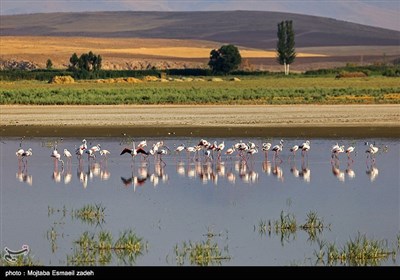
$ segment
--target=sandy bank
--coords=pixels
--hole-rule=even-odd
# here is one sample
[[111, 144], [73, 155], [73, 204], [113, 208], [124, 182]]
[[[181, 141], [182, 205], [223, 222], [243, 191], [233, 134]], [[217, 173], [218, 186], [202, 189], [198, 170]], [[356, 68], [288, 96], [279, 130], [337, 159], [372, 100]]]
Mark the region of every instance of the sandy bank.
[[0, 110], [1, 117], [0, 129], [2, 136], [118, 136], [124, 133], [131, 135], [152, 136], [166, 136], [170, 135], [181, 136], [246, 136], [253, 137], [257, 136], [330, 137], [400, 137], [400, 105], [332, 105], [250, 106], [160, 106], [156, 105], [142, 106], [18, 106], [1, 105]]

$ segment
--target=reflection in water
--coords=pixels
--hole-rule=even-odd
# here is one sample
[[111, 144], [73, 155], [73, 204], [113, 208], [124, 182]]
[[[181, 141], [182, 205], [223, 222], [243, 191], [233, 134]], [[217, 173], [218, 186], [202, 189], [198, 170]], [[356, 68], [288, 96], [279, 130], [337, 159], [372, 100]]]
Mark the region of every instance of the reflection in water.
[[19, 182], [23, 182], [28, 184], [28, 185], [32, 186], [33, 180], [32, 175], [29, 174], [27, 166], [22, 167], [20, 164], [18, 167], [18, 170], [16, 174], [16, 178]]
[[267, 160], [265, 160], [264, 162], [263, 160], [262, 168], [263, 172], [267, 173], [267, 175], [270, 175], [271, 173], [271, 162]]
[[159, 183], [160, 181], [164, 183], [168, 181], [169, 178], [167, 173], [165, 171], [165, 164], [161, 162], [162, 163], [155, 163], [153, 172], [149, 171], [149, 166], [146, 162], [142, 162], [137, 169], [133, 168], [130, 176], [125, 177], [121, 176], [121, 180], [125, 187], [133, 186], [135, 192], [137, 187], [144, 186], [148, 178], [155, 188]]
[[[77, 170], [77, 177], [82, 184], [84, 188], [86, 188], [88, 184], [88, 179], [93, 182], [93, 179], [97, 177], [101, 179], [100, 180], [104, 181], [108, 180], [111, 176], [111, 174], [108, 168], [107, 158], [104, 158], [103, 160], [99, 162], [93, 161], [89, 161], [88, 164], [87, 169], [88, 170], [84, 171], [84, 166], [81, 160], [79, 162]], [[64, 183], [67, 184], [68, 178], [69, 175], [73, 173], [70, 166], [70, 172], [65, 172], [64, 179]], [[68, 171], [68, 167], [67, 166], [67, 171]]]
[[368, 165], [368, 162], [367, 164], [367, 168], [366, 173], [368, 176], [371, 182], [374, 182], [376, 179], [379, 173], [379, 171], [377, 167], [376, 168], [375, 164]]
[[158, 185], [160, 180], [164, 183], [168, 181], [168, 174], [166, 174], [165, 169], [165, 165], [161, 163], [159, 163], [154, 165], [154, 171], [150, 176], [150, 181], [153, 185], [155, 187]]
[[272, 167], [272, 174], [277, 177], [278, 181], [279, 181], [283, 182], [284, 180], [283, 170], [281, 166], [282, 160], [278, 160], [280, 161], [274, 161], [274, 165]]
[[290, 171], [295, 178], [298, 178], [300, 173], [296, 166], [294, 161], [291, 162]]
[[349, 179], [351, 179], [355, 178], [355, 173], [353, 169], [352, 168], [352, 167], [354, 160], [351, 159], [351, 161], [348, 161], [347, 167], [345, 171]]
[[331, 164], [332, 169], [332, 173], [340, 182], [344, 182], [345, 180], [345, 172], [341, 170], [340, 171], [339, 162], [337, 161], [332, 161]]
[[299, 172], [299, 175], [305, 182], [310, 183], [311, 179], [311, 170], [308, 166], [308, 160], [305, 161], [303, 160], [302, 159], [301, 172]]

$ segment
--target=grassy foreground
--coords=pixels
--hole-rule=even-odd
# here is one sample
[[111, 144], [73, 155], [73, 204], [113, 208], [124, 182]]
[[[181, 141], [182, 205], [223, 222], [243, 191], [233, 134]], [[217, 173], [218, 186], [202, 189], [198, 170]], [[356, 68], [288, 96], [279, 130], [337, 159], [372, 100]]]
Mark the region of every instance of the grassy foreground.
[[400, 93], [399, 78], [379, 77], [336, 79], [329, 77], [242, 77], [240, 82], [230, 81], [226, 78], [221, 82], [199, 81], [178, 81], [162, 83], [158, 82], [128, 83], [97, 83], [93, 81], [82, 81], [71, 84], [50, 84], [43, 82], [33, 81], [5, 82], [1, 83], [0, 96], [0, 104], [65, 105], [92, 105], [141, 104], [390, 104], [400, 104]]

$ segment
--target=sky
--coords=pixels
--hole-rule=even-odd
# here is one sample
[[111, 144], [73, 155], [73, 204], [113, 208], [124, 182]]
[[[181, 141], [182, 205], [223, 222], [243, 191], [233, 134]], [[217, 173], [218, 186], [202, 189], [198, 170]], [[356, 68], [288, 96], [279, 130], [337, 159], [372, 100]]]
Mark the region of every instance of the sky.
[[44, 12], [67, 12], [90, 11], [202, 11], [225, 10], [257, 10], [286, 12], [326, 17], [373, 26], [396, 30], [400, 30], [400, 0], [383, 0], [379, 1], [369, 0], [254, 0], [243, 0], [241, 1], [233, 0], [143, 0], [71, 0], [0, 0], [0, 11], [1, 15], [21, 14]]

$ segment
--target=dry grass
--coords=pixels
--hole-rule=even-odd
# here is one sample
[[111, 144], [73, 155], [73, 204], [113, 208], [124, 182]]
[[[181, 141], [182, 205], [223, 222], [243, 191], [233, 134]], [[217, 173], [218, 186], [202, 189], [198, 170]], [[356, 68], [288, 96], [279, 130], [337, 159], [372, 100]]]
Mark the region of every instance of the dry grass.
[[[165, 59], [209, 59], [210, 49], [217, 48], [222, 44], [214, 42], [194, 40], [147, 39], [129, 38], [96, 38], [74, 37], [40, 37], [18, 36], [2, 36], [1, 41], [2, 46], [1, 59], [7, 59], [28, 60], [37, 63], [43, 68], [48, 57], [52, 60], [56, 68], [65, 66], [68, 63], [70, 55], [75, 52], [79, 55], [90, 50], [103, 56], [104, 60], [103, 64], [120, 62], [121, 58], [128, 59], [136, 58]], [[256, 49], [245, 49], [241, 48], [241, 53], [244, 58], [275, 58], [275, 52]], [[299, 52], [297, 57], [322, 57], [326, 55]]]

